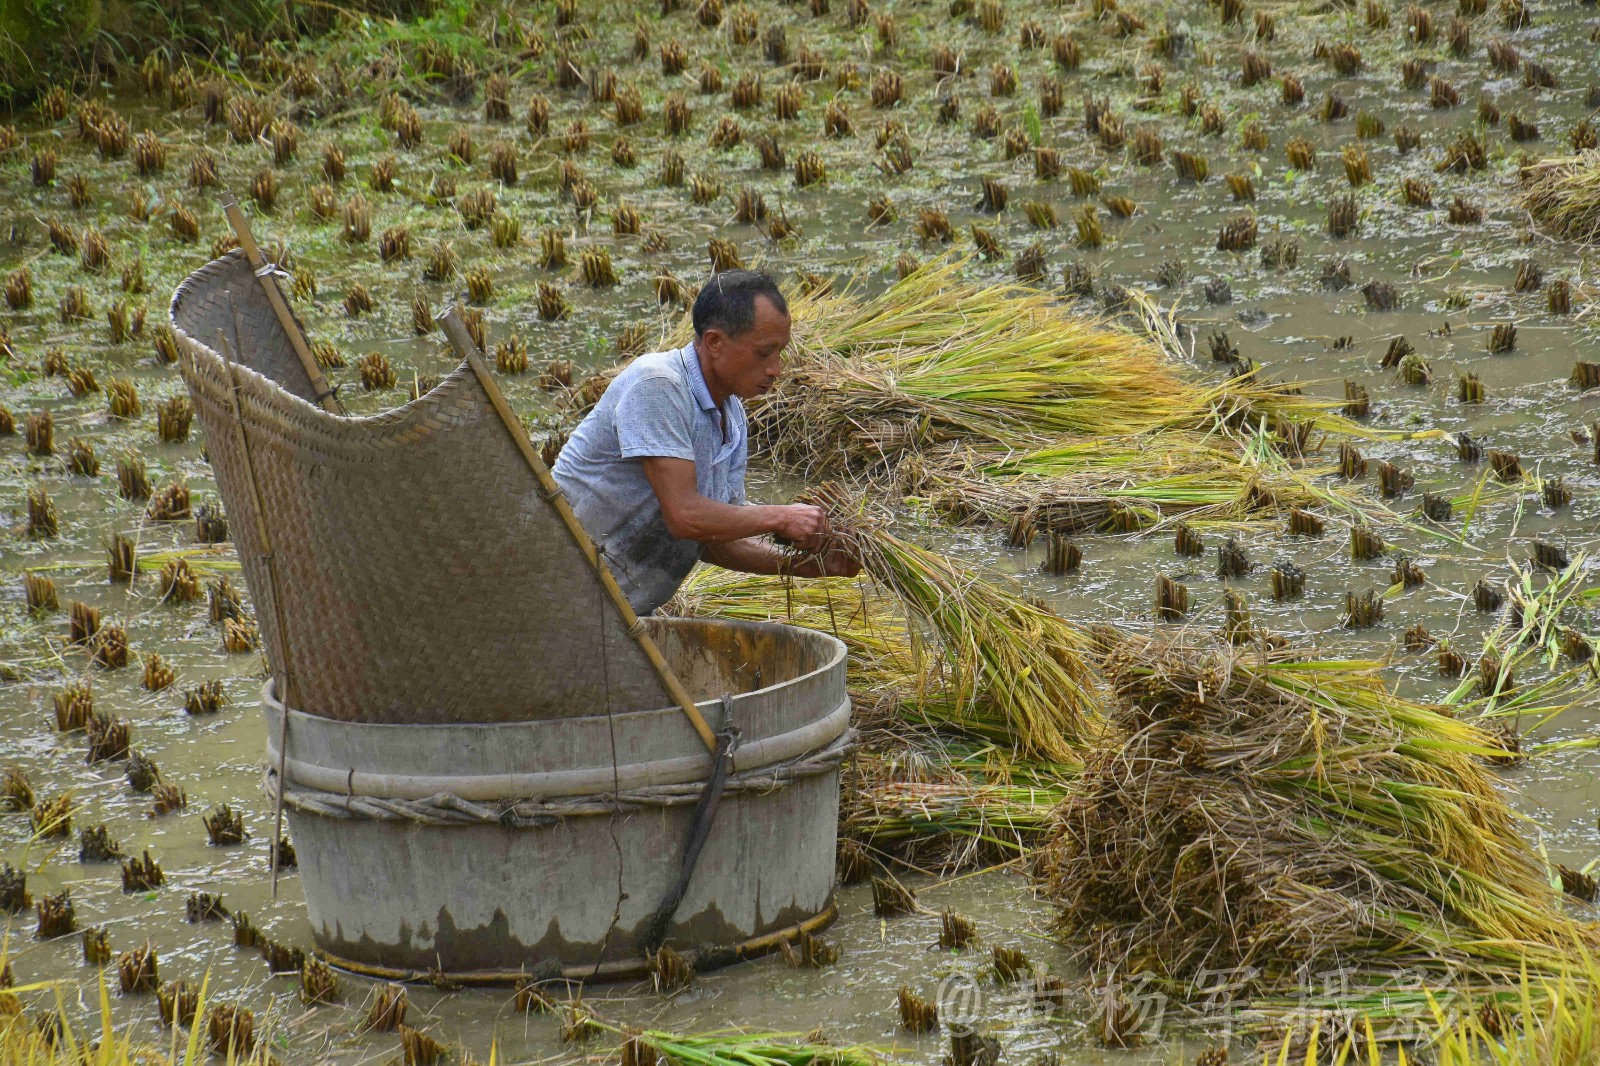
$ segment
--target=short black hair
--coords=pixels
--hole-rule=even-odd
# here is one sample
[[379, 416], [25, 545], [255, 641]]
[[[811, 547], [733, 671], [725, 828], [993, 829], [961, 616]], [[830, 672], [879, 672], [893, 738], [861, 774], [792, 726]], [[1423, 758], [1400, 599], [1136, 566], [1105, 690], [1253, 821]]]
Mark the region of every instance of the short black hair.
[[709, 329], [717, 328], [732, 339], [753, 327], [755, 317], [755, 300], [757, 296], [766, 296], [780, 314], [788, 315], [788, 306], [774, 279], [764, 272], [739, 270], [717, 272], [704, 285], [695, 299], [692, 310], [692, 321], [695, 337], [701, 337]]

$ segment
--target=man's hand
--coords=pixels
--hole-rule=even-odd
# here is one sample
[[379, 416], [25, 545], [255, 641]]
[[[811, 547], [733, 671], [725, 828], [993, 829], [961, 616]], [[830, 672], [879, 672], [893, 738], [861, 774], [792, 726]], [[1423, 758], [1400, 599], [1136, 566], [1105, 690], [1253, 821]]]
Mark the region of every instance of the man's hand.
[[816, 552], [825, 549], [831, 529], [825, 513], [821, 508], [806, 504], [791, 504], [771, 507], [776, 514], [772, 532], [775, 537], [803, 552]]

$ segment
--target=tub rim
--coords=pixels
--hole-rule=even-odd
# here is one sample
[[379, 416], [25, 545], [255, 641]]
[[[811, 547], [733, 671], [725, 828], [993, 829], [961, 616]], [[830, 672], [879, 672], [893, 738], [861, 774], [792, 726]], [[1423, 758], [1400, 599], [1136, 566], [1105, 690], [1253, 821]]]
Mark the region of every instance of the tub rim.
[[[509, 722], [453, 723], [367, 723], [328, 718], [293, 709], [288, 710], [288, 756], [284, 763], [285, 785], [377, 799], [423, 800], [443, 793], [474, 802], [514, 799], [554, 799], [645, 787], [698, 782], [708, 774], [712, 761], [676, 705], [606, 714]], [[413, 744], [431, 748], [430, 741], [472, 732], [489, 735], [498, 746], [537, 740], [537, 735], [579, 728], [604, 722], [608, 728], [645, 731], [661, 726], [682, 734], [686, 754], [613, 764], [606, 762], [566, 769], [481, 773], [407, 773], [328, 764], [332, 761], [297, 749], [295, 738], [371, 734], [396, 739], [414, 737]], [[651, 620], [653, 625], [689, 628], [710, 626], [798, 633], [823, 645], [822, 663], [779, 683], [729, 697], [736, 713], [742, 701], [756, 706], [782, 700], [785, 692], [838, 683], [839, 697], [826, 712], [782, 733], [744, 739], [734, 754], [734, 772], [749, 771], [793, 759], [832, 743], [850, 729], [852, 705], [842, 680], [847, 647], [834, 635], [785, 623], [696, 617]], [[284, 726], [282, 705], [275, 695], [275, 680], [268, 680], [262, 688], [262, 707], [267, 729], [266, 757], [271, 768], [280, 765], [278, 738]], [[720, 727], [724, 715], [722, 698], [696, 703], [714, 729]]]

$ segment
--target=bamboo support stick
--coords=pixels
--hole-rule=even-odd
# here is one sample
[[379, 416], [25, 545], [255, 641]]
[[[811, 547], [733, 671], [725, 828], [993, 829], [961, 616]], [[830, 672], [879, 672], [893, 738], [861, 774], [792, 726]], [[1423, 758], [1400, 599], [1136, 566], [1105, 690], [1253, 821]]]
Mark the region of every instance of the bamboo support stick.
[[224, 192], [221, 198], [223, 211], [260, 283], [270, 305], [310, 381], [320, 406], [334, 414], [344, 414], [343, 410], [292, 314], [275, 279], [262, 269], [268, 265], [262, 252], [236, 199], [231, 192]]
[[642, 650], [670, 696], [679, 706], [709, 752], [715, 755], [717, 748], [716, 736], [650, 636], [645, 631], [591, 538], [583, 527], [500, 390], [493, 380], [460, 315], [459, 306], [453, 302], [436, 320], [454, 348], [468, 363], [527, 464], [535, 475], [549, 501], [590, 565], [631, 636]]

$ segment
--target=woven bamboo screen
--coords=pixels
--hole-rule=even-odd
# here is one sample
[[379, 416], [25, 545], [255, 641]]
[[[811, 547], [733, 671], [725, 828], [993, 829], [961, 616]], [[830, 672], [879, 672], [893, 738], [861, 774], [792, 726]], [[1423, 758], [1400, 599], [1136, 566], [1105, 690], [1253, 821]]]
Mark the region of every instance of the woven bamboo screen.
[[[488, 396], [465, 363], [419, 400], [374, 417], [341, 417], [316, 407], [310, 382], [243, 255], [235, 250], [195, 272], [176, 291], [170, 314], [179, 338], [183, 376], [197, 408], [208, 451], [271, 663], [291, 670], [299, 710], [335, 719], [372, 722], [487, 722], [575, 716], [671, 705], [668, 697], [492, 408]], [[244, 431], [274, 559], [285, 633], [276, 632], [265, 560], [255, 532], [256, 515], [219, 330], [237, 361]]]

